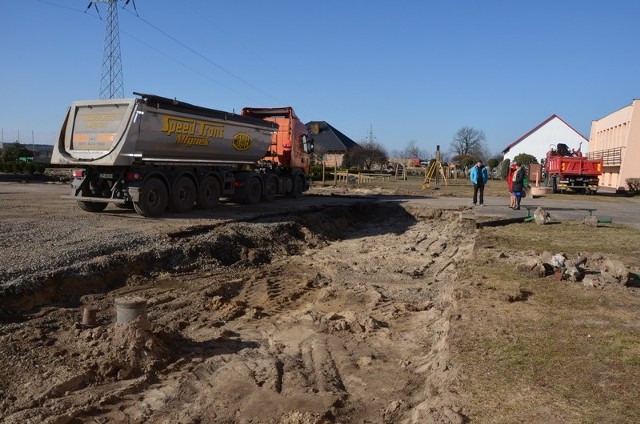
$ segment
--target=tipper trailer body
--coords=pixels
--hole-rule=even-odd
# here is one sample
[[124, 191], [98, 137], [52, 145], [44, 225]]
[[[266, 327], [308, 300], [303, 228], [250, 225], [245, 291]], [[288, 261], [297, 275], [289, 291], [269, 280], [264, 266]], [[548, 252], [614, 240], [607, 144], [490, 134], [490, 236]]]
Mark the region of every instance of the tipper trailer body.
[[70, 106], [52, 155], [52, 163], [74, 167], [71, 198], [77, 200], [83, 211], [98, 212], [104, 210], [109, 202], [121, 207], [133, 207], [141, 215], [150, 217], [159, 216], [168, 208], [177, 212], [185, 212], [196, 206], [207, 209], [215, 207], [220, 197], [230, 197], [238, 201], [251, 204], [273, 200], [276, 195], [298, 196], [309, 187], [308, 176], [313, 143], [291, 107], [277, 108], [245, 109], [242, 115], [206, 108], [154, 95], [138, 94], [140, 98], [76, 101]]

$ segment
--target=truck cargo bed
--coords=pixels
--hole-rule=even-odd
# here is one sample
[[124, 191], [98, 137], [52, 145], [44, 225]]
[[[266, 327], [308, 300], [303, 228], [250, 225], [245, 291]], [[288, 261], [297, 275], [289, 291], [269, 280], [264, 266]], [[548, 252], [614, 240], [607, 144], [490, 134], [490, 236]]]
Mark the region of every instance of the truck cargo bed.
[[83, 165], [127, 166], [137, 162], [165, 162], [251, 164], [263, 157], [269, 148], [273, 134], [278, 128], [277, 124], [259, 119], [202, 107], [154, 95], [138, 94], [141, 98], [75, 101], [69, 109], [57, 143], [52, 154], [52, 164]]

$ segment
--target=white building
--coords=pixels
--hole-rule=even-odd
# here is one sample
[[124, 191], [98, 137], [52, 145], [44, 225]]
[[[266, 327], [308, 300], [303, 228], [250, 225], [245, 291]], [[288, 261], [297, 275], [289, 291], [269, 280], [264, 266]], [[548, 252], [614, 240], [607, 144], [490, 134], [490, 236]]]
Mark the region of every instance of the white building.
[[569, 148], [577, 151], [579, 149], [586, 153], [588, 140], [581, 134], [555, 114], [554, 114], [505, 148], [502, 152], [505, 159], [512, 161], [518, 154], [525, 153], [536, 157], [539, 163], [544, 159], [551, 146], [556, 147], [558, 143], [566, 144]]

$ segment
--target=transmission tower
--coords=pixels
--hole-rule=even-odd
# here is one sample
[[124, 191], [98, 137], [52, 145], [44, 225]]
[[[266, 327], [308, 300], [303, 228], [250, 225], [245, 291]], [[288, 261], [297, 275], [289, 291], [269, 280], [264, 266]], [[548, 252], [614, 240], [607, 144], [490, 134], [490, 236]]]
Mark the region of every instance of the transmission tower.
[[[124, 97], [123, 77], [119, 35], [119, 29], [117, 5], [119, 0], [92, 0], [87, 7], [88, 10], [93, 4], [99, 16], [97, 3], [107, 3], [108, 11], [105, 27], [104, 46], [101, 74], [100, 87], [100, 98], [104, 99], [111, 98], [120, 98]], [[131, 1], [132, 0], [125, 0], [125, 6]], [[135, 10], [135, 1], [133, 4]]]
[[370, 125], [370, 128], [368, 134], [368, 141], [369, 143], [373, 143], [375, 139], [375, 135], [374, 137], [373, 132], [372, 125]]

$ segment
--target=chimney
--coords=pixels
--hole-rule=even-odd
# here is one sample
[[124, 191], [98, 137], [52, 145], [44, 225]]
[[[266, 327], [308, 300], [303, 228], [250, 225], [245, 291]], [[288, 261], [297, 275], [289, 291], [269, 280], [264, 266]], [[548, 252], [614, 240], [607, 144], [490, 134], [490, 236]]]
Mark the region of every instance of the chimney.
[[319, 124], [318, 122], [312, 122], [311, 125], [311, 130], [310, 128], [311, 134], [315, 135], [319, 134], [320, 131]]

